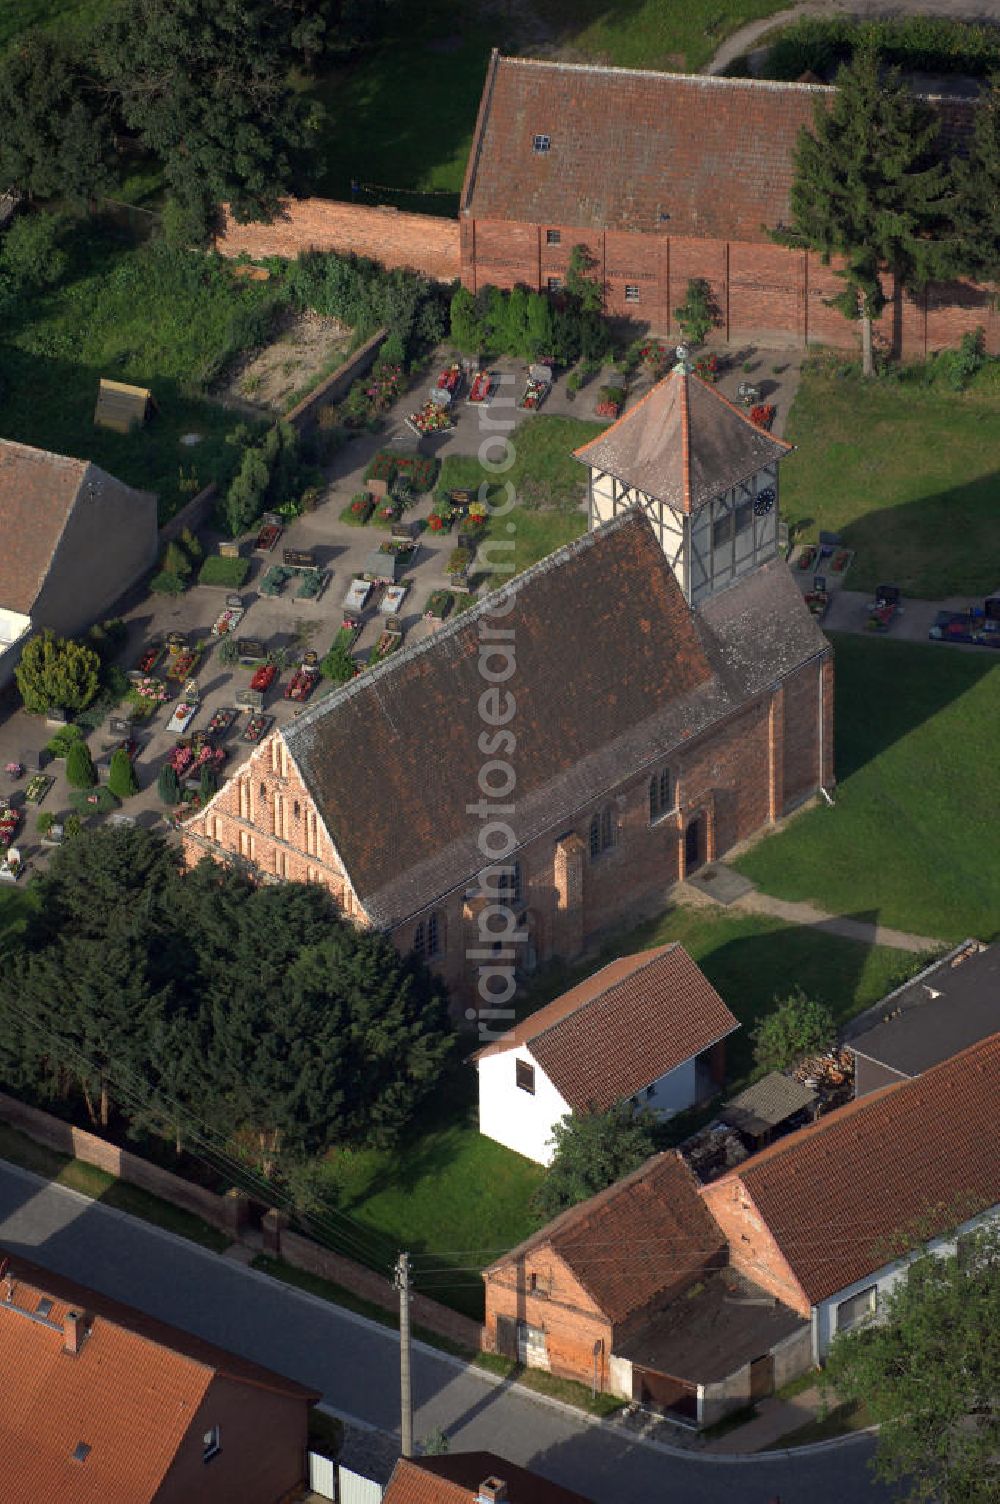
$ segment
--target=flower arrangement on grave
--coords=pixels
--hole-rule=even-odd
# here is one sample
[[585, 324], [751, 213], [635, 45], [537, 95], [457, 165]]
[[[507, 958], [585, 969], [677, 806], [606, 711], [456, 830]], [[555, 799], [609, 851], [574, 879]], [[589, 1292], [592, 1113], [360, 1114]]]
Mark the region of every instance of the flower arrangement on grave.
[[698, 377], [707, 382], [713, 384], [718, 381], [719, 371], [719, 364], [717, 355], [713, 352], [698, 358], [694, 364], [694, 372]]
[[444, 519], [439, 515], [433, 512], [428, 519], [428, 525], [430, 530], [436, 532], [442, 531], [444, 527]]
[[13, 778], [20, 778], [24, 771], [23, 765], [18, 761], [11, 761], [5, 764], [5, 770], [8, 775]]
[[667, 363], [667, 354], [663, 345], [658, 341], [653, 340], [649, 342], [640, 349], [639, 356], [640, 361], [647, 369], [654, 379], [659, 379], [664, 373]]
[[775, 417], [776, 409], [773, 404], [759, 403], [752, 406], [749, 411], [750, 421], [760, 428], [769, 430]]

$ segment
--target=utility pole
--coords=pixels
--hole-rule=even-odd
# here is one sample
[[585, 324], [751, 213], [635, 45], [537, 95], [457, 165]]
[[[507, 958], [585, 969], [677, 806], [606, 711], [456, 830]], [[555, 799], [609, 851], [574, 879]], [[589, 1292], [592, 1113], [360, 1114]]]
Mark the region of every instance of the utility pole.
[[401, 1453], [406, 1459], [413, 1456], [411, 1373], [410, 1304], [410, 1273], [408, 1252], [400, 1252], [395, 1271], [395, 1284], [400, 1296], [399, 1324], [400, 1344], [401, 1439]]

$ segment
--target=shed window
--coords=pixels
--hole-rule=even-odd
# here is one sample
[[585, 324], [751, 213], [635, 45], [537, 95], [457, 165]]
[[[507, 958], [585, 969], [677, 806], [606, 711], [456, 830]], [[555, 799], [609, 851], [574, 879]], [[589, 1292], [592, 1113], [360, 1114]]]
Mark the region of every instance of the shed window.
[[551, 142], [549, 134], [539, 133], [533, 136], [533, 151], [536, 153], [544, 153], [549, 151]]
[[546, 232], [546, 243], [549, 245], [557, 245], [561, 243], [561, 232], [557, 229], [548, 229]]
[[874, 1315], [877, 1307], [877, 1287], [872, 1285], [843, 1301], [838, 1304], [836, 1310], [836, 1328], [838, 1332], [850, 1330], [860, 1325]]
[[204, 1446], [203, 1461], [207, 1463], [221, 1451], [221, 1429], [219, 1425], [215, 1425], [205, 1432], [203, 1439]]
[[631, 303], [638, 303], [640, 300], [640, 289], [639, 285], [633, 284], [626, 284], [625, 289], [625, 301]]
[[535, 1090], [535, 1070], [533, 1065], [528, 1062], [518, 1059], [515, 1063], [515, 1073], [516, 1087], [534, 1096]]

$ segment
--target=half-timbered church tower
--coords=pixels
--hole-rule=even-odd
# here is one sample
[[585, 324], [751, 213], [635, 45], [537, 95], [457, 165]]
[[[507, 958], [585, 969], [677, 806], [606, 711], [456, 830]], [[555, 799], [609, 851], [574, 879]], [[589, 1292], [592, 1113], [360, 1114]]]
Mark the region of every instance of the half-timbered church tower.
[[698, 608], [718, 592], [777, 556], [778, 547], [778, 464], [792, 446], [756, 426], [713, 387], [692, 374], [682, 346], [674, 370], [597, 439], [577, 450], [575, 455], [590, 468], [589, 513], [591, 529], [634, 506], [647, 516], [689, 605]]

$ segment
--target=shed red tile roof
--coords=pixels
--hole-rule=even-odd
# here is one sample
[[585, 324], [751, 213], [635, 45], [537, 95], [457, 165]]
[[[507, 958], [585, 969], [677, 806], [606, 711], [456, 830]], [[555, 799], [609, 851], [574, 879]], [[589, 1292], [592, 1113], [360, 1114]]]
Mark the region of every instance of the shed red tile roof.
[[[600, 229], [635, 229], [687, 237], [767, 242], [765, 229], [788, 217], [794, 146], [801, 126], [812, 126], [816, 101], [825, 102], [834, 92], [830, 87], [576, 65], [495, 55], [489, 69], [462, 197], [462, 212], [473, 217]], [[548, 151], [533, 151], [533, 137], [542, 134], [551, 139]]]
[[910, 1081], [893, 1084], [816, 1121], [751, 1158], [702, 1190], [710, 1205], [719, 1188], [741, 1182], [808, 1298], [816, 1304], [894, 1260], [900, 1236], [926, 1239], [1000, 1203], [1000, 1136], [996, 1130], [1000, 1097], [1000, 1036], [999, 1032]]
[[582, 462], [688, 515], [788, 453], [794, 446], [754, 425], [747, 415], [701, 379], [678, 366], [602, 434], [573, 453]]
[[602, 1111], [641, 1090], [740, 1026], [713, 986], [680, 944], [672, 944], [618, 959], [519, 1023], [508, 1036], [478, 1051], [477, 1060], [525, 1044], [571, 1109], [583, 1111], [592, 1105]]
[[99, 477], [102, 473], [88, 463], [10, 441], [0, 439], [0, 533], [4, 542], [0, 552], [0, 607], [29, 616], [48, 571], [53, 556], [89, 470]]
[[490, 1452], [468, 1452], [415, 1459], [399, 1458], [383, 1498], [383, 1504], [475, 1504], [481, 1483], [490, 1478], [503, 1480], [507, 1484], [506, 1504], [593, 1504], [590, 1500]]
[[597, 1195], [567, 1211], [502, 1257], [484, 1275], [503, 1279], [528, 1254], [549, 1246], [564, 1262], [612, 1325], [687, 1287], [702, 1271], [723, 1264], [727, 1240], [699, 1197], [695, 1177], [675, 1150], [653, 1156], [642, 1167]]
[[[205, 1394], [217, 1374], [314, 1403], [318, 1393], [13, 1256], [8, 1262], [9, 1279], [0, 1280], [0, 1374], [5, 1376], [0, 1417], [0, 1499], [70, 1501], [74, 1504], [139, 1504], [155, 1498]], [[64, 1322], [70, 1309], [84, 1314], [86, 1332], [78, 1355], [64, 1353]], [[84, 1461], [73, 1459], [79, 1443], [89, 1448]]]

